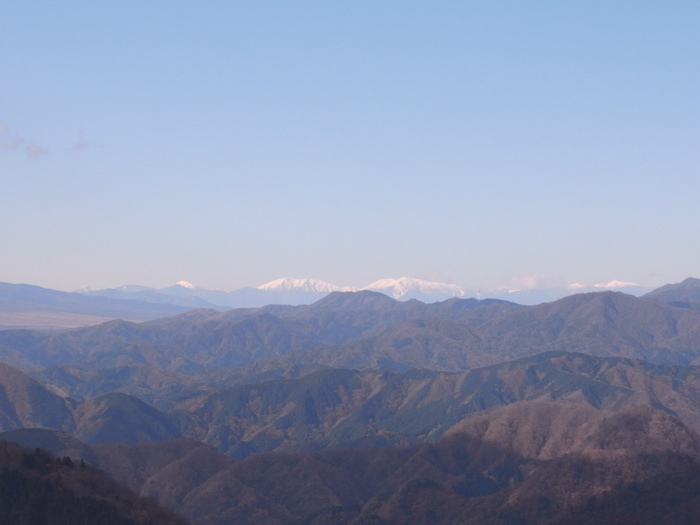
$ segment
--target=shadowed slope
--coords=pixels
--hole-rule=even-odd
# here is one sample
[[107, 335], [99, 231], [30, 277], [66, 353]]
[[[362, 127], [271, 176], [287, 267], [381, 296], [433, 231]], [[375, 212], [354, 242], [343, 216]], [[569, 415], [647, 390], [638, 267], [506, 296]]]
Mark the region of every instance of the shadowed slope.
[[[460, 427], [435, 443], [384, 449], [328, 449], [319, 452], [296, 454], [275, 452], [254, 455], [243, 460], [217, 459], [216, 451], [186, 442], [102, 447], [95, 447], [105, 466], [117, 464], [121, 472], [144, 471], [144, 476], [127, 475], [135, 487], [204, 525], [220, 525], [239, 522], [270, 525], [287, 523], [400, 524], [565, 523], [575, 516], [579, 523], [613, 505], [620, 505], [617, 511], [639, 519], [628, 491], [644, 492], [650, 520], [677, 518], [686, 525], [700, 518], [700, 508], [694, 490], [698, 486], [697, 435], [667, 413], [645, 407], [613, 412], [581, 407], [558, 407], [548, 403], [521, 403], [463, 421]], [[685, 482], [672, 499], [661, 483], [671, 479]], [[569, 428], [567, 436], [561, 438], [542, 429]], [[151, 452], [160, 459], [149, 461]], [[636, 523], [629, 518], [620, 523]], [[684, 506], [679, 517], [678, 505]]]

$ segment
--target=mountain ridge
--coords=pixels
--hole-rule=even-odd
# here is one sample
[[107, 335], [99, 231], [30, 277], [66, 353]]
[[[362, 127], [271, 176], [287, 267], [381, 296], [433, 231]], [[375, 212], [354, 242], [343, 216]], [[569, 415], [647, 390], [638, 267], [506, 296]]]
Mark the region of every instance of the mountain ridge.
[[[62, 292], [32, 285], [0, 283], [0, 330], [25, 328], [47, 330], [72, 328], [94, 325], [116, 318], [138, 321], [145, 321], [197, 308], [213, 309], [223, 311], [232, 308], [258, 308], [272, 304], [289, 305], [311, 304], [335, 291], [373, 290], [403, 301], [414, 299], [427, 303], [439, 302], [452, 298], [482, 298], [483, 294], [479, 291], [471, 293], [456, 285], [404, 277], [397, 279], [381, 279], [362, 288], [341, 286], [314, 279], [278, 279], [254, 288], [246, 287], [231, 291], [205, 289], [185, 281], [160, 289], [138, 285], [127, 285], [112, 289], [96, 290], [84, 287], [74, 292]], [[639, 295], [649, 290], [619, 280], [587, 287], [580, 285], [566, 289], [497, 290], [485, 296], [528, 305], [554, 301], [576, 292], [597, 291], [620, 289]], [[686, 303], [690, 292], [692, 302], [700, 303], [700, 292], [685, 291]], [[653, 290], [649, 295], [662, 300], [667, 290], [655, 296]], [[678, 285], [665, 285], [662, 289], [675, 289]]]
[[364, 286], [342, 286], [318, 279], [306, 278], [279, 278], [254, 287], [244, 287], [230, 291], [205, 289], [183, 280], [169, 287], [158, 289], [134, 285], [123, 286], [118, 288], [101, 290], [83, 289], [83, 293], [121, 297], [147, 297], [148, 294], [159, 301], [167, 301], [168, 296], [193, 299], [198, 298], [220, 308], [260, 307], [269, 304], [308, 304], [317, 300], [324, 294], [336, 291], [346, 292], [368, 290], [381, 292], [397, 300], [417, 299], [423, 302], [433, 302], [442, 301], [453, 297], [464, 298], [470, 297], [479, 298], [485, 297], [532, 305], [559, 299], [572, 294], [597, 291], [616, 290], [639, 295], [649, 292], [651, 288], [619, 280], [615, 280], [588, 285], [575, 283], [565, 287], [553, 288], [497, 289], [483, 293], [479, 290], [469, 291], [460, 285], [408, 277], [382, 278]]
[[58, 329], [79, 327], [88, 324], [98, 324], [114, 318], [122, 318], [142, 321], [166, 316], [185, 311], [189, 308], [172, 304], [156, 304], [135, 298], [116, 298], [97, 296], [91, 296], [79, 293], [58, 291], [27, 284], [0, 283], [0, 328], [19, 328]]
[[[142, 495], [152, 497], [196, 523], [207, 525], [241, 523], [265, 525], [337, 523], [341, 525], [413, 523], [417, 525], [441, 523], [517, 523], [522, 525], [611, 522], [626, 524], [676, 523], [689, 525], [700, 519], [700, 503], [697, 499], [700, 466], [697, 448], [698, 436], [673, 417], [650, 407], [632, 407], [615, 412], [529, 401], [498, 409], [464, 421], [462, 427], [434, 442], [387, 448], [329, 449], [304, 453], [270, 452], [235, 461], [207, 446], [190, 440], [121, 445], [89, 445], [98, 465]], [[568, 436], [553, 436], [546, 425], [568, 427]]]

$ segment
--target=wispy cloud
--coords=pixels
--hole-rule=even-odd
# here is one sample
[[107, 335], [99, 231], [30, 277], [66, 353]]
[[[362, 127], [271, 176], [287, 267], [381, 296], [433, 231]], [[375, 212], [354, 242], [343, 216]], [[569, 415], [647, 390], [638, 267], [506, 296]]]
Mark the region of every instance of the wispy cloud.
[[40, 146], [33, 144], [28, 144], [25, 148], [26, 153], [31, 157], [38, 157], [48, 155], [48, 150]]
[[10, 151], [19, 149], [25, 141], [24, 139], [18, 136], [11, 134], [7, 125], [1, 122], [0, 123], [0, 146], [2, 149]]
[[68, 151], [80, 151], [85, 149], [89, 146], [89, 142], [86, 140], [81, 139], [68, 148]]
[[48, 149], [29, 141], [25, 138], [11, 132], [10, 128], [7, 124], [0, 122], [0, 148], [6, 151], [11, 151], [24, 150], [27, 155], [33, 158], [46, 155], [48, 154]]
[[25, 142], [25, 140], [19, 137], [9, 136], [10, 137], [0, 136], [0, 145], [3, 149], [8, 151], [15, 150], [19, 149]]
[[90, 144], [83, 135], [82, 129], [78, 134], [78, 138], [68, 150], [69, 151], [81, 151], [87, 148]]

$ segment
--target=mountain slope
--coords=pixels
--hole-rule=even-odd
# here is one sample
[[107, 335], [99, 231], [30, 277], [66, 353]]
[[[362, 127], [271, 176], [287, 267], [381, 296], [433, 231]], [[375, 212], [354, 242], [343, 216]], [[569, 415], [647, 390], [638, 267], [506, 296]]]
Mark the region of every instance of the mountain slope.
[[[270, 524], [296, 523], [379, 524], [520, 523], [525, 525], [544, 523], [601, 523], [610, 521], [600, 517], [603, 509], [615, 509], [616, 523], [678, 523], [689, 524], [700, 518], [697, 436], [674, 417], [657, 410], [633, 408], [616, 413], [580, 407], [572, 414], [566, 406], [557, 407], [550, 403], [525, 402], [464, 421], [462, 428], [434, 443], [384, 449], [331, 449], [305, 454], [279, 453], [258, 454], [238, 461], [218, 457], [211, 449], [185, 441], [155, 444], [95, 447], [104, 468], [116, 467], [142, 494], [153, 496], [202, 525], [219, 525], [227, 523]], [[533, 422], [568, 428], [567, 442], [539, 429]], [[629, 496], [643, 493], [644, 502]], [[534, 437], [540, 440], [535, 448], [530, 445]]]
[[136, 443], [174, 439], [180, 437], [180, 432], [168, 416], [147, 404], [129, 395], [118, 392], [114, 392], [85, 402], [76, 409], [75, 414], [77, 425], [75, 431], [75, 436], [84, 441], [97, 444], [104, 443]]
[[646, 294], [645, 297], [651, 298], [670, 303], [680, 304], [687, 303], [700, 303], [700, 279], [694, 278], [688, 278], [680, 283], [672, 284], [668, 284], [654, 290]]
[[293, 380], [277, 380], [239, 386], [211, 394], [188, 397], [173, 406], [184, 435], [204, 441], [233, 456], [246, 456], [256, 452], [275, 450], [308, 450], [333, 446], [386, 446], [436, 440], [466, 417], [490, 409], [524, 401], [554, 401], [602, 410], [614, 411], [636, 406], [652, 407], [677, 417], [691, 428], [700, 429], [700, 368], [656, 365], [633, 359], [601, 358], [580, 354], [551, 352], [461, 373], [445, 373], [423, 370], [394, 373], [328, 369]]
[[634, 357], [657, 363], [688, 364], [700, 355], [700, 317], [697, 313], [645, 298], [637, 298], [617, 291], [576, 295], [551, 303], [536, 306], [513, 313], [505, 318], [495, 320], [479, 333], [481, 338], [488, 341], [482, 348], [497, 355], [515, 357], [526, 353], [555, 350], [585, 350], [589, 354]]
[[[63, 398], [46, 396], [62, 406], [65, 414], [61, 420], [43, 420], [42, 426], [63, 429], [74, 423], [77, 437], [93, 443], [117, 443], [167, 440], [183, 435], [203, 441], [233, 456], [243, 457], [256, 452], [275, 450], [307, 450], [335, 446], [357, 447], [382, 446], [436, 440], [469, 415], [523, 401], [556, 401], [615, 411], [634, 406], [648, 406], [678, 417], [691, 428], [700, 430], [700, 368], [658, 365], [632, 359], [596, 357], [578, 353], [551, 352], [460, 373], [414, 370], [402, 372], [363, 371], [327, 369], [295, 379], [265, 381], [214, 391], [196, 384], [184, 385], [177, 395], [161, 402], [159, 410], [123, 393], [115, 392], [76, 404], [68, 404]], [[35, 425], [31, 420], [16, 418], [18, 412], [30, 413], [31, 405], [14, 395], [19, 401], [4, 408], [9, 429]], [[23, 393], [18, 385], [32, 381], [16, 370], [18, 380], [9, 375], [6, 384]], [[55, 419], [57, 412], [50, 410], [49, 415]]]
[[322, 367], [398, 370], [421, 368], [459, 371], [547, 351], [584, 351], [593, 355], [637, 358], [660, 364], [690, 364], [700, 357], [700, 310], [679, 307], [649, 298], [639, 298], [615, 292], [582, 294], [528, 308], [505, 302], [454, 299], [441, 303], [427, 304], [416, 301], [399, 302], [374, 292], [334, 293], [309, 306], [234, 310], [221, 313], [211, 310], [200, 310], [143, 324], [113, 321], [98, 326], [54, 334], [25, 331], [0, 331], [0, 358], [19, 367], [65, 364], [90, 369], [136, 366], [158, 367], [173, 372], [197, 372], [233, 369], [232, 375], [244, 380], [245, 375], [278, 374], [295, 368], [305, 370]]
[[186, 307], [174, 305], [158, 305], [141, 300], [129, 299], [114, 299], [106, 297], [90, 297], [82, 294], [63, 292], [25, 284], [0, 283], [0, 328], [70, 328], [78, 326], [93, 325], [115, 318], [135, 320], [153, 319], [184, 311]]
[[186, 521], [149, 500], [139, 497], [130, 490], [113, 482], [106, 474], [84, 464], [78, 464], [69, 457], [55, 458], [47, 452], [37, 448], [33, 450], [22, 448], [15, 443], [0, 441], [0, 522], [4, 525], [28, 523], [45, 524], [78, 525], [97, 523], [104, 525], [186, 525]]
[[[456, 374], [414, 370], [402, 373], [339, 371], [330, 370], [291, 381], [272, 381], [182, 401], [181, 422], [186, 433], [210, 432], [202, 438], [240, 457], [256, 450], [276, 449], [234, 460], [203, 444], [184, 439], [135, 444], [101, 444], [88, 447], [101, 466], [144, 495], [152, 496], [202, 525], [233, 523], [412, 523], [587, 523], [612, 509], [621, 514], [620, 523], [645, 523], [675, 519], [677, 523], [693, 523], [700, 517], [698, 448], [700, 421], [700, 368], [652, 365], [642, 361], [555, 352]], [[136, 421], [135, 414], [152, 412], [119, 393], [94, 402], [95, 407], [125, 407], [127, 418], [120, 415], [114, 421]], [[50, 438], [45, 431], [14, 431], [17, 438], [80, 450], [81, 446], [65, 437]], [[332, 445], [360, 448], [329, 448], [307, 453], [289, 452]], [[644, 494], [643, 503], [630, 499], [630, 494]]]
[[599, 292], [571, 296], [554, 302], [528, 307], [506, 308], [499, 314], [489, 318], [440, 319], [436, 310], [403, 323], [390, 326], [379, 335], [353, 340], [338, 346], [301, 348], [293, 350], [278, 358], [249, 365], [248, 369], [257, 373], [299, 365], [317, 364], [330, 367], [367, 369], [378, 368], [398, 369], [412, 367], [452, 370], [483, 366], [545, 351], [584, 351], [593, 355], [631, 357], [662, 364], [690, 364], [700, 357], [700, 311], [676, 306], [648, 298], [639, 298], [617, 292]]
[[143, 364], [173, 370], [189, 371], [238, 366], [259, 359], [283, 355], [293, 349], [340, 343], [378, 333], [404, 321], [433, 315], [475, 320], [498, 315], [519, 306], [504, 302], [480, 302], [468, 299], [464, 305], [453, 302], [430, 305], [414, 301], [400, 303], [381, 294], [370, 292], [343, 293], [335, 291], [313, 305], [294, 307], [271, 306], [259, 309], [233, 310], [221, 313], [211, 310], [201, 310], [142, 324], [113, 321], [96, 326], [55, 334], [39, 334], [28, 331], [0, 331], [0, 358], [13, 359], [12, 363], [25, 366], [17, 357], [33, 361], [35, 365], [72, 364], [87, 368], [100, 368]]
[[3, 363], [0, 363], [0, 430], [9, 430], [28, 427], [44, 427], [65, 430], [71, 430], [75, 427], [72, 412], [73, 407], [70, 401], [51, 392], [22, 372]]

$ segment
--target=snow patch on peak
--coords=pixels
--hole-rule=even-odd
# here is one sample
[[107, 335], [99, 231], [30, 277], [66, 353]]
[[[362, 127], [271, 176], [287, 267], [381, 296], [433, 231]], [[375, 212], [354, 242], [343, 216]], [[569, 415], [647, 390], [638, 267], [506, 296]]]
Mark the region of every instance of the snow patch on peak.
[[265, 291], [292, 291], [315, 292], [326, 292], [328, 293], [336, 291], [356, 291], [350, 287], [342, 287], [323, 281], [315, 279], [302, 279], [280, 278], [261, 285], [256, 288]]
[[360, 288], [345, 286], [339, 286], [323, 281], [315, 279], [302, 279], [280, 278], [258, 286], [257, 289], [267, 291], [278, 291], [323, 292], [328, 293], [337, 291], [346, 292], [352, 292], [361, 290], [376, 291], [392, 297], [396, 299], [407, 298], [412, 295], [423, 296], [438, 296], [442, 298], [457, 297], [464, 297], [466, 294], [464, 290], [456, 285], [429, 281], [406, 277], [402, 277], [397, 279], [389, 278], [376, 281], [367, 286]]
[[467, 294], [463, 289], [456, 285], [452, 284], [429, 281], [414, 278], [404, 277], [396, 279], [389, 278], [376, 281], [361, 289], [381, 292], [391, 296], [395, 299], [399, 299], [412, 292], [416, 292], [427, 295], [434, 294], [439, 294], [454, 297], [463, 297]]
[[594, 285], [595, 288], [602, 289], [614, 289], [635, 286], [640, 286], [636, 283], [630, 282], [625, 282], [617, 280], [613, 280], [607, 283], [599, 283]]
[[183, 287], [183, 288], [192, 289], [196, 288], [196, 286], [190, 282], [182, 280], [176, 283], [176, 285]]

